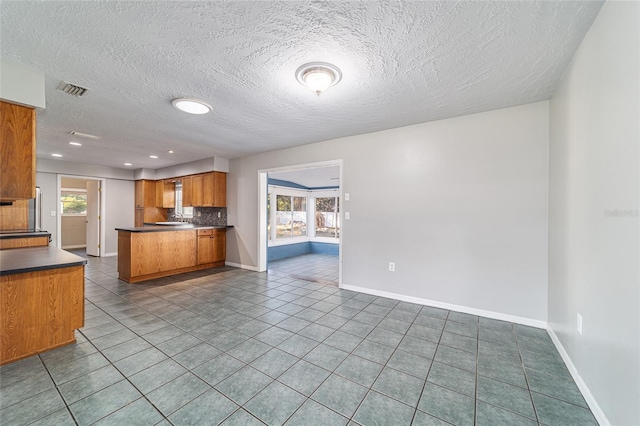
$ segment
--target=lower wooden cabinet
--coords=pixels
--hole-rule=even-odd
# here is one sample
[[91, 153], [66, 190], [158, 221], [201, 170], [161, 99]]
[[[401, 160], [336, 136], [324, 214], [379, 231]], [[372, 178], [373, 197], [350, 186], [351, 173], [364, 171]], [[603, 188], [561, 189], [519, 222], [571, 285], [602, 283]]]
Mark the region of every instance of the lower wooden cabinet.
[[225, 230], [215, 229], [206, 229], [204, 230], [198, 230], [198, 250], [197, 261], [198, 265], [212, 263], [223, 262], [226, 258], [226, 234]]
[[213, 267], [224, 266], [226, 253], [226, 228], [165, 230], [155, 232], [152, 227], [150, 231], [128, 228], [118, 228], [118, 269], [119, 279], [132, 283]]

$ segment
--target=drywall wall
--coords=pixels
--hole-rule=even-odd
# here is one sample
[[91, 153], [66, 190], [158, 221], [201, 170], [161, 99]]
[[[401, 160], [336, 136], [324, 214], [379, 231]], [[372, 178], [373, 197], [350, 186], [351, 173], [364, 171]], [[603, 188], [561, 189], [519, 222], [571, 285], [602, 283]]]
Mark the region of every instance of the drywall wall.
[[106, 179], [104, 190], [106, 195], [105, 218], [106, 222], [105, 226], [106, 230], [106, 254], [112, 254], [117, 253], [118, 245], [118, 234], [115, 228], [120, 227], [132, 227], [134, 225], [135, 185], [133, 181]]
[[[636, 2], [606, 2], [575, 55], [550, 103], [549, 277], [549, 325], [559, 340], [582, 380], [597, 403], [594, 412], [601, 424], [640, 425], [640, 352], [639, 201], [640, 180], [639, 167], [639, 99], [640, 4]], [[577, 313], [583, 316], [583, 335], [577, 332]]]
[[70, 248], [82, 246], [86, 246], [86, 216], [61, 216], [61, 244], [62, 248]]
[[43, 74], [26, 68], [24, 66], [4, 61], [0, 61], [0, 99], [26, 106], [40, 109], [44, 109], [46, 105], [45, 100], [45, 78]]
[[[343, 220], [343, 284], [446, 303], [540, 321], [546, 321], [547, 289], [547, 187], [548, 165], [548, 105], [547, 101], [532, 104], [333, 140], [230, 160], [227, 189], [228, 223], [236, 227], [227, 234], [227, 261], [251, 268], [258, 264], [258, 170], [341, 159], [343, 163], [342, 191], [350, 193], [350, 200], [341, 204], [343, 212], [350, 212], [351, 220]], [[389, 261], [396, 262], [396, 272], [388, 272]]]

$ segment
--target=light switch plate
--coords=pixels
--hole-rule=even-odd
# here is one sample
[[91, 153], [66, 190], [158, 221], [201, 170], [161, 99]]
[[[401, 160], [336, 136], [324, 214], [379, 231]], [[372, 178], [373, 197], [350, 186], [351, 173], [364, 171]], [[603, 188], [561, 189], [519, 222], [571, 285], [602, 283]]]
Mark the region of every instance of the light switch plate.
[[345, 193], [344, 195], [344, 199], [345, 201], [349, 201], [350, 197], [349, 193]]
[[345, 212], [345, 218], [346, 220], [350, 219], [350, 214], [349, 212]]

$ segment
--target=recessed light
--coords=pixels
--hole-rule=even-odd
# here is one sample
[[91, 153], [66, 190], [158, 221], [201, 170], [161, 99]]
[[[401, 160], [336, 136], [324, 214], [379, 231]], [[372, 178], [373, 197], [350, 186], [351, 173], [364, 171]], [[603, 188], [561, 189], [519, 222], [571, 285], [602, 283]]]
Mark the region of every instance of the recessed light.
[[208, 113], [212, 111], [212, 107], [208, 104], [202, 101], [197, 99], [192, 99], [183, 98], [179, 99], [174, 99], [171, 104], [176, 108], [182, 111], [193, 114], [204, 114]]
[[132, 166], [132, 163], [124, 163], [125, 166]]
[[53, 153], [55, 154], [50, 154], [54, 157], [62, 157], [62, 155], [61, 154], [57, 154]]
[[153, 159], [158, 159], [158, 156], [154, 155], [150, 155], [149, 157]]
[[168, 150], [169, 155], [170, 154], [173, 154], [175, 152], [172, 150]]
[[88, 134], [75, 131], [72, 131], [68, 133], [75, 136], [86, 138], [89, 139], [96, 139], [94, 140], [100, 139], [100, 137], [95, 135]]
[[78, 142], [69, 142], [70, 145], [77, 146], [82, 146], [82, 144]]

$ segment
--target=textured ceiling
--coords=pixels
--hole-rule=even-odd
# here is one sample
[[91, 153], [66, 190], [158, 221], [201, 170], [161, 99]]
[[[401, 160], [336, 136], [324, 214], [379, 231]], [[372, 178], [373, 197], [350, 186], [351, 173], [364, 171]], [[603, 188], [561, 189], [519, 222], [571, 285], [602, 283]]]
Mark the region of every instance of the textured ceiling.
[[[47, 108], [38, 114], [38, 157], [48, 159], [53, 152], [64, 154], [63, 160], [123, 168], [124, 161], [134, 163], [134, 167], [157, 168], [213, 156], [229, 158], [260, 152], [548, 99], [603, 3], [584, 1], [447, 1], [411, 2], [389, 1], [334, 2], [326, 1], [178, 2], [50, 1], [0, 1], [2, 59], [42, 72], [46, 77]], [[294, 78], [297, 67], [312, 60], [335, 63], [344, 72], [342, 81], [318, 97]], [[213, 105], [214, 113], [194, 117], [174, 109], [169, 101], [177, 97], [197, 97]], [[56, 89], [62, 80], [93, 89], [87, 96], [77, 99]], [[72, 130], [101, 136], [99, 141], [81, 140], [83, 147], [68, 146]]]

